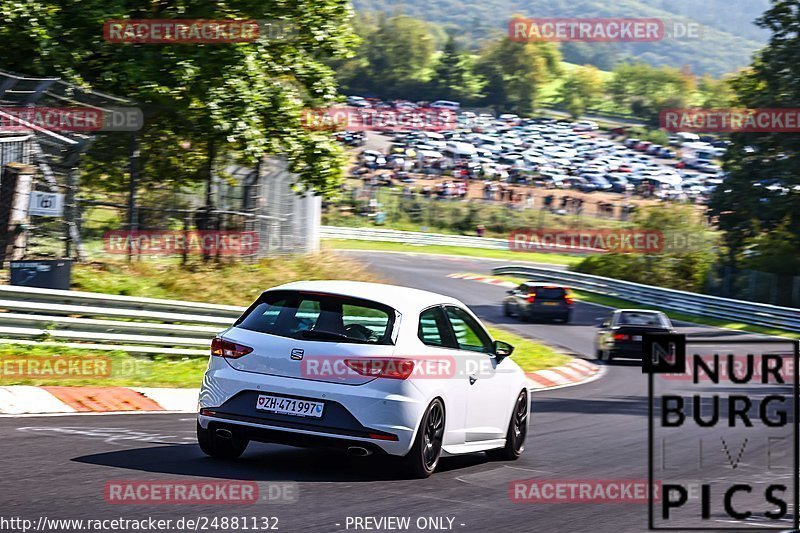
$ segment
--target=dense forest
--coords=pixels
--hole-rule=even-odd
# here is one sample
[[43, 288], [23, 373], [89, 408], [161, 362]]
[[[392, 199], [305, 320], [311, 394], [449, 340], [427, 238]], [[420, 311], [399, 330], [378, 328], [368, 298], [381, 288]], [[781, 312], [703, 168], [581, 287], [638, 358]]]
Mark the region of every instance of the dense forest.
[[442, 25], [445, 29], [455, 31], [462, 46], [479, 49], [485, 42], [505, 33], [509, 19], [516, 14], [528, 17], [658, 17], [666, 21], [695, 22], [703, 25], [703, 34], [698, 40], [667, 40], [656, 43], [564, 43], [562, 53], [566, 61], [578, 64], [592, 64], [603, 70], [610, 70], [616, 64], [635, 59], [656, 66], [690, 67], [694, 73], [718, 76], [746, 66], [750, 63], [753, 53], [765, 44], [768, 34], [752, 22], [769, 7], [769, 0], [621, 0], [607, 1], [593, 0], [406, 0], [399, 2], [389, 0], [354, 0], [354, 4], [361, 13], [380, 11], [391, 15], [404, 14]]

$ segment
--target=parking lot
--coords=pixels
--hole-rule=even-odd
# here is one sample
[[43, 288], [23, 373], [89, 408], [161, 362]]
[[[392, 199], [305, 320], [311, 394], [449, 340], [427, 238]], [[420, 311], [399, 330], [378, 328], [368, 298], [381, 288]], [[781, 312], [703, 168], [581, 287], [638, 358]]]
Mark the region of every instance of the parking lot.
[[[675, 135], [670, 141], [676, 145], [666, 147], [626, 137], [621, 130], [603, 131], [592, 121], [573, 122], [543, 118], [526, 119], [511, 115], [495, 116], [467, 112], [458, 114], [455, 129], [434, 131], [421, 130], [370, 132], [363, 140], [363, 133], [345, 132], [339, 134], [340, 140], [361, 150], [351, 169], [351, 177], [369, 179], [373, 185], [403, 185], [407, 192], [419, 192], [427, 195], [465, 197], [526, 202], [529, 196], [541, 195], [511, 186], [529, 186], [557, 191], [577, 191], [583, 193], [609, 193], [615, 199], [679, 200], [702, 204], [725, 177], [715, 164], [703, 162], [691, 169], [681, 161], [681, 138]], [[465, 187], [458, 182], [484, 180], [483, 187]], [[707, 146], [715, 158], [724, 153], [724, 149]], [[445, 180], [430, 183], [426, 179]]]

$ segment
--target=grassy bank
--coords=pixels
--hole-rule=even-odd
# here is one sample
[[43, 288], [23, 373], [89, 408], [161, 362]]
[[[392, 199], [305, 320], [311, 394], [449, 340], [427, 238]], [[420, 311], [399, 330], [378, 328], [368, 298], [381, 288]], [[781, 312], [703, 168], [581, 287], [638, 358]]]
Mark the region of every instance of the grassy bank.
[[289, 256], [261, 260], [255, 263], [205, 264], [196, 260], [186, 267], [181, 267], [175, 259], [149, 259], [131, 263], [120, 260], [74, 265], [73, 270], [73, 289], [85, 291], [134, 296], [173, 299], [243, 306], [248, 305], [263, 291], [274, 286], [298, 280], [341, 279], [360, 281], [382, 281], [379, 277], [367, 271], [363, 265], [346, 257], [328, 251], [317, 254]]
[[[127, 386], [150, 387], [199, 387], [207, 362], [206, 358], [177, 358], [136, 356], [120, 351], [110, 351], [88, 350], [58, 346], [41, 346], [2, 344], [0, 350], [0, 386], [19, 385], [46, 386], [50, 385], [67, 386]], [[59, 367], [63, 364], [70, 365], [71, 371]], [[65, 359], [67, 363], [55, 363]]]
[[432, 245], [417, 245], [387, 242], [352, 240], [337, 239], [323, 240], [323, 248], [331, 250], [341, 249], [346, 250], [366, 250], [391, 251], [452, 255], [468, 257], [499, 259], [511, 261], [523, 261], [561, 265], [573, 265], [581, 261], [582, 257], [573, 255], [527, 252], [514, 252], [509, 250], [493, 249], [465, 248], [454, 246]]

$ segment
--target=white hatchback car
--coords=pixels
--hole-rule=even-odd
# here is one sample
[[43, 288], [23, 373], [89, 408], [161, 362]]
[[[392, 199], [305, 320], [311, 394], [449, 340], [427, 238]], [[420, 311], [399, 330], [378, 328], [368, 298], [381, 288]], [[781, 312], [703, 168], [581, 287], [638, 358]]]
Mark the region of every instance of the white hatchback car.
[[436, 469], [440, 456], [485, 451], [497, 458], [514, 460], [522, 453], [528, 426], [529, 394], [524, 373], [509, 357], [514, 347], [492, 339], [478, 319], [458, 300], [430, 292], [390, 285], [345, 281], [294, 282], [265, 291], [231, 327], [215, 337], [200, 394], [197, 433], [201, 450], [215, 458], [235, 458], [242, 454], [250, 440], [302, 446], [333, 446], [355, 455], [384, 454], [403, 457], [411, 474], [426, 478]]

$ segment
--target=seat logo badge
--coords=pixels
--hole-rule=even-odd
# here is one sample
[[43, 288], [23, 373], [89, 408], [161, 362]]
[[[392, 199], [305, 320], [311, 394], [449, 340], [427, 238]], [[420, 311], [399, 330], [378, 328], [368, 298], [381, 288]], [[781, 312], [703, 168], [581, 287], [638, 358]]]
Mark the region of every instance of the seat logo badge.
[[304, 350], [302, 349], [292, 349], [291, 354], [291, 359], [294, 360], [302, 360], [304, 355]]

